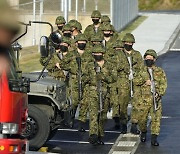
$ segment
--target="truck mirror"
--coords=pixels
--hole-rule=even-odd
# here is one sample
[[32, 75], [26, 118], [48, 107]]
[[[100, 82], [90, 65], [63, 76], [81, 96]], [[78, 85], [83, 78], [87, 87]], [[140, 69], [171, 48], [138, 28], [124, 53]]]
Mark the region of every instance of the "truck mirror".
[[40, 39], [40, 49], [41, 57], [48, 57], [49, 53], [49, 40], [46, 36], [42, 36]]

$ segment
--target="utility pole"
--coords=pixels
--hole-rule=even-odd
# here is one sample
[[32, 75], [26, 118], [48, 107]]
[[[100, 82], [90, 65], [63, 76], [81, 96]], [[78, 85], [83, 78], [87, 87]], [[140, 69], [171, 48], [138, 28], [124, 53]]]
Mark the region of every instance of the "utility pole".
[[[32, 45], [35, 45], [36, 43], [36, 24], [33, 24], [33, 36]], [[36, 21], [36, 0], [33, 0], [33, 21]]]
[[75, 15], [75, 19], [78, 20], [78, 0], [76, 0], [76, 6]]
[[68, 0], [64, 0], [64, 17], [66, 21], [67, 23], [68, 21]]

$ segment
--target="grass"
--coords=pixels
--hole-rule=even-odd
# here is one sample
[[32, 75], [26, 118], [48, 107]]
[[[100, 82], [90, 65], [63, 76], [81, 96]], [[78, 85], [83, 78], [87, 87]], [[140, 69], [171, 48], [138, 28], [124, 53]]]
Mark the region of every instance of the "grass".
[[119, 39], [123, 39], [122, 38], [126, 33], [130, 33], [134, 30], [143, 22], [149, 17], [146, 16], [139, 16], [136, 20], [128, 25], [125, 29], [121, 31], [119, 35]]
[[31, 47], [26, 47], [21, 50], [21, 55], [19, 65], [20, 63], [20, 69], [24, 72], [28, 72], [37, 71], [42, 69], [42, 67], [39, 61], [40, 57], [40, 53], [38, 51], [38, 46], [29, 46]]

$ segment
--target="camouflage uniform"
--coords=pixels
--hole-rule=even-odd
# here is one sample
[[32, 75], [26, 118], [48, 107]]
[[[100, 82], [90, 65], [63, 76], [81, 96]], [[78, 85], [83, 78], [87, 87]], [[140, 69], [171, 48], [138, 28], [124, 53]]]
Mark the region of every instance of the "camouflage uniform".
[[[61, 64], [62, 68], [69, 71], [71, 75], [70, 75], [69, 94], [71, 97], [73, 106], [76, 108], [80, 102], [80, 100], [78, 100], [78, 65], [76, 61], [76, 58], [79, 57], [81, 58], [81, 64], [82, 74], [83, 72], [83, 67], [84, 67], [86, 63], [88, 63], [90, 59], [89, 58], [89, 52], [85, 49], [83, 54], [81, 56], [79, 53], [77, 49], [68, 53], [65, 57]], [[78, 41], [87, 41], [86, 37], [82, 34], [79, 34], [76, 38], [76, 44], [77, 42]]]
[[[74, 20], [71, 20], [67, 23], [71, 26], [72, 32], [72, 39], [75, 39], [77, 35], [82, 33], [81, 30], [82, 30], [82, 26], [81, 23], [76, 20], [72, 19]], [[74, 31], [76, 31], [76, 34], [74, 34]]]
[[[108, 84], [112, 82], [116, 79], [116, 72], [113, 72], [111, 66], [111, 65], [108, 61], [104, 60], [105, 61], [102, 67], [101, 68], [101, 72], [96, 74], [95, 67], [95, 61], [92, 62], [87, 65], [85, 70], [83, 80], [84, 78], [84, 83], [88, 84], [89, 86], [89, 88], [87, 94], [89, 99], [88, 102], [90, 121], [89, 125], [90, 129], [89, 133], [90, 137], [90, 140], [93, 135], [100, 137], [104, 136], [103, 129], [104, 131], [104, 123], [107, 117], [107, 111], [108, 109], [106, 103], [106, 97], [108, 94]], [[102, 85], [103, 99], [104, 97], [103, 106], [104, 108], [102, 112], [101, 111], [101, 115], [100, 119], [98, 119], [99, 107], [98, 97], [97, 86], [97, 81], [100, 79], [102, 81]], [[92, 50], [93, 53], [103, 53], [105, 52], [102, 46], [95, 46]]]
[[[92, 35], [98, 33], [98, 34], [103, 36], [101, 28], [100, 24], [101, 25], [99, 21], [97, 25], [99, 26], [96, 27], [95, 23], [92, 24], [87, 26], [84, 31], [84, 33], [88, 39], [89, 40], [91, 40]], [[91, 17], [92, 18], [96, 18], [101, 19], [101, 13], [97, 10], [96, 10], [92, 12]]]
[[[126, 52], [124, 48], [121, 53], [121, 59], [124, 59], [122, 65], [125, 67], [121, 70], [118, 70], [118, 74], [117, 72], [118, 78], [117, 82], [118, 88], [119, 102], [118, 106], [120, 107], [113, 107], [114, 111], [113, 112], [113, 117], [119, 117], [120, 119], [121, 124], [122, 128], [122, 133], [126, 133], [127, 129], [127, 123], [128, 119], [127, 110], [128, 104], [131, 100], [130, 94], [131, 92], [131, 85], [130, 87], [131, 82], [129, 78], [130, 74], [130, 65], [128, 61], [128, 58], [129, 56], [132, 62], [132, 68], [133, 74], [139, 72], [141, 68], [143, 65], [143, 60], [141, 55], [139, 51], [137, 51], [132, 48], [130, 51], [132, 52], [130, 53]], [[124, 44], [126, 42], [130, 42], [134, 43], [135, 41], [134, 36], [131, 34], [130, 36], [129, 33], [124, 36], [123, 40]], [[133, 87], [133, 90], [135, 90], [135, 87]]]
[[[67, 72], [62, 69], [57, 67], [56, 64], [59, 63], [60, 63], [60, 62], [64, 57], [63, 52], [59, 50], [60, 51], [57, 51], [51, 54], [47, 57], [42, 57], [40, 58], [40, 62], [42, 66], [45, 66], [45, 64], [47, 60], [49, 57], [50, 55], [51, 57], [51, 58], [46, 68], [48, 70], [48, 74], [54, 78], [58, 80], [62, 80], [65, 81], [67, 73]], [[67, 43], [70, 47], [70, 43], [71, 43], [69, 39], [64, 37], [62, 40], [63, 43]]]
[[[153, 96], [151, 90], [151, 85], [147, 85], [146, 82], [147, 80], [151, 80], [150, 77], [147, 66], [144, 66], [140, 72], [136, 75], [133, 82], [136, 87], [136, 91], [135, 91], [134, 95], [136, 99], [134, 100], [132, 114], [134, 116], [133, 118], [138, 120], [138, 123], [141, 131], [143, 135], [147, 132], [147, 123], [149, 113], [151, 117], [151, 132], [152, 136], [158, 136], [160, 131], [160, 122], [162, 115], [162, 107], [161, 98], [165, 93], [167, 86], [167, 82], [165, 73], [161, 68], [154, 65], [151, 66], [151, 67], [153, 71], [153, 75], [155, 84], [155, 88], [157, 95], [156, 99], [158, 106], [157, 111], [154, 112], [153, 107]], [[157, 55], [155, 51], [151, 49], [147, 50], [144, 56], [145, 58], [148, 54], [149, 55], [153, 56], [156, 60], [157, 56]], [[145, 135], [143, 140], [143, 137], [140, 139], [145, 142], [146, 137]], [[156, 146], [158, 142], [156, 140]]]

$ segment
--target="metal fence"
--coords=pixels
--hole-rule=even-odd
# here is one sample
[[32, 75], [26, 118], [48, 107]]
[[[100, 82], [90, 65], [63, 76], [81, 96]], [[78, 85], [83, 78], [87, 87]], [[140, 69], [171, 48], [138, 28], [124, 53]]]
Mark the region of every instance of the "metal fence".
[[[31, 20], [47, 21], [51, 23], [55, 26], [56, 26], [54, 23], [57, 16], [61, 15], [66, 17], [67, 21], [68, 21], [72, 19], [76, 19], [80, 22], [81, 22], [83, 29], [84, 30], [86, 26], [92, 23], [90, 16], [93, 10], [97, 9], [104, 15], [108, 15], [112, 18], [112, 23], [115, 27], [115, 29], [119, 31], [120, 30], [136, 17], [138, 12], [138, 0], [9, 0], [11, 3], [12, 7], [13, 7], [19, 10], [20, 14], [20, 20], [26, 23], [27, 23]], [[50, 28], [46, 26], [38, 25], [33, 25], [29, 30], [27, 35], [20, 40], [20, 43], [24, 46], [28, 46], [35, 45], [39, 43], [39, 38], [43, 35], [49, 35], [50, 31]]]
[[136, 18], [138, 14], [138, 0], [111, 0], [113, 1], [111, 5], [111, 10], [112, 10], [111, 14], [112, 18], [112, 23], [117, 31], [119, 31], [124, 28], [127, 24]]

